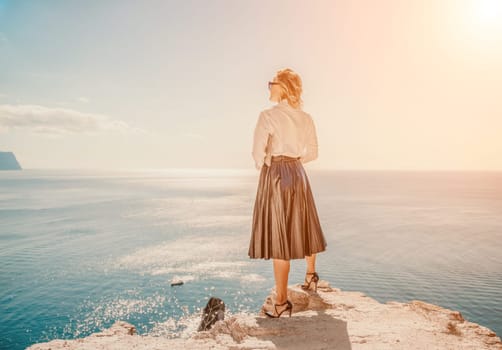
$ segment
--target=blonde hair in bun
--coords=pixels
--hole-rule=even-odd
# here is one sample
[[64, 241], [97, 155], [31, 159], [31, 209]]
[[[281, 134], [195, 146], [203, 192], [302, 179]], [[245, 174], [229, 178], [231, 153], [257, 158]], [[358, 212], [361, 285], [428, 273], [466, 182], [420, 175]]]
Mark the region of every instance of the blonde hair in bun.
[[280, 70], [276, 72], [277, 81], [278, 81], [283, 89], [283, 93], [281, 99], [286, 98], [290, 106], [299, 109], [303, 108], [303, 100], [301, 99], [302, 89], [302, 81], [299, 75], [290, 68]]

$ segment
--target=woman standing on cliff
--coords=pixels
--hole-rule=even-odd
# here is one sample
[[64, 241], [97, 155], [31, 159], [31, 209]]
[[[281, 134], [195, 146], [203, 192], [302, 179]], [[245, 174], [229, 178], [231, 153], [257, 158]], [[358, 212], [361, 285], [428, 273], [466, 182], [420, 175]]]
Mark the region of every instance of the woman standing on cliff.
[[287, 290], [290, 265], [290, 259], [307, 259], [307, 270], [303, 289], [308, 290], [313, 283], [316, 291], [319, 277], [315, 269], [316, 253], [325, 251], [327, 244], [320, 224], [309, 181], [302, 164], [318, 158], [318, 148], [316, 130], [312, 117], [302, 109], [302, 81], [298, 74], [289, 68], [279, 71], [268, 85], [270, 92], [269, 100], [278, 103], [272, 107], [264, 110], [260, 113], [255, 129], [252, 155], [255, 161], [256, 169], [261, 169], [254, 207], [252, 229], [248, 255], [252, 258], [273, 259], [274, 272], [276, 288], [276, 298], [273, 312], [265, 312], [268, 317], [278, 317], [287, 310], [291, 316], [292, 304], [287, 298]]

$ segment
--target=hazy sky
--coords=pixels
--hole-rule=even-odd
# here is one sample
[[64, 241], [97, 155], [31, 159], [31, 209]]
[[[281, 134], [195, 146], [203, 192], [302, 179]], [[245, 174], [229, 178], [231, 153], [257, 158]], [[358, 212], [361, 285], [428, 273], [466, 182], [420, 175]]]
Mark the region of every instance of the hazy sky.
[[304, 109], [314, 117], [318, 133], [319, 159], [305, 165], [311, 168], [350, 169], [502, 169], [502, 0], [482, 0], [276, 1], [272, 0], [186, 1], [0, 1], [0, 151], [13, 151], [23, 168], [181, 168], [186, 167], [255, 168], [251, 153], [253, 131], [260, 111], [271, 106], [267, 83], [279, 69], [290, 67], [301, 75], [304, 87]]

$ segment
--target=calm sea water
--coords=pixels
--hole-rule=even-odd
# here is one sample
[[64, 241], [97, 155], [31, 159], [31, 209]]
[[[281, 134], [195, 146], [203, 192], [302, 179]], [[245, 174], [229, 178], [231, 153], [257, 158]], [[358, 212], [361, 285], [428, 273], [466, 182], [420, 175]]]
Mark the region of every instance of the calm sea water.
[[[250, 260], [247, 255], [253, 206], [258, 180], [258, 171], [225, 170], [105, 171], [77, 170], [29, 170], [0, 172], [0, 349], [22, 349], [34, 343], [60, 338], [68, 339], [86, 336], [110, 326], [118, 319], [134, 323], [140, 334], [186, 336], [198, 326], [201, 310], [212, 295], [224, 299], [229, 314], [258, 311], [274, 284], [271, 260]], [[470, 172], [319, 171], [307, 169], [323, 228], [328, 242], [327, 251], [318, 255], [318, 273], [336, 288], [361, 291], [381, 302], [421, 300], [459, 311], [470, 321], [480, 323], [502, 336], [502, 172]], [[304, 260], [292, 260], [289, 284], [303, 282], [305, 268]], [[171, 288], [170, 281], [174, 278], [184, 279], [185, 285]]]

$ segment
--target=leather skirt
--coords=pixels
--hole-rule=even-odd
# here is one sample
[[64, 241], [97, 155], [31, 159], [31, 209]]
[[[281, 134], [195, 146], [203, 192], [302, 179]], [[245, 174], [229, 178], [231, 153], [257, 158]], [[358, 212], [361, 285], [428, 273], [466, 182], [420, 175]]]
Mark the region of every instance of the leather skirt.
[[261, 169], [253, 213], [252, 229], [248, 254], [250, 258], [277, 259], [302, 259], [310, 255], [324, 251], [327, 245], [319, 220], [316, 207], [308, 178], [299, 157], [282, 156], [272, 156], [270, 166], [265, 163]]

